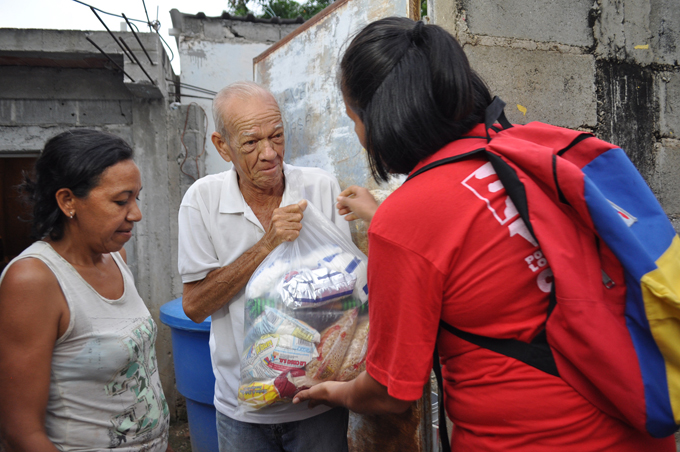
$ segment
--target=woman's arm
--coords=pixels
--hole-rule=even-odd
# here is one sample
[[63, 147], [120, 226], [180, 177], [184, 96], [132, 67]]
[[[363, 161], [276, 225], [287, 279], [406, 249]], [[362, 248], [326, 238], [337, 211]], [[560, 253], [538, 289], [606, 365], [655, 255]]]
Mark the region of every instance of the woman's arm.
[[397, 399], [389, 395], [386, 387], [379, 383], [364, 370], [355, 380], [347, 382], [326, 382], [318, 384], [307, 390], [299, 392], [294, 398], [293, 403], [300, 403], [306, 400], [310, 400], [310, 408], [320, 404], [335, 406], [343, 406], [358, 414], [373, 414], [404, 413], [414, 402]]
[[45, 434], [45, 413], [49, 395], [51, 362], [55, 341], [67, 330], [69, 319], [68, 306], [56, 278], [46, 265], [37, 259], [29, 258], [14, 263], [8, 270], [0, 287], [0, 371], [0, 434], [9, 446], [8, 452], [19, 451], [58, 451]]
[[369, 224], [378, 207], [378, 203], [368, 190], [363, 187], [352, 185], [340, 193], [338, 197], [336, 206], [340, 215], [344, 215], [347, 221], [352, 221], [360, 218]]

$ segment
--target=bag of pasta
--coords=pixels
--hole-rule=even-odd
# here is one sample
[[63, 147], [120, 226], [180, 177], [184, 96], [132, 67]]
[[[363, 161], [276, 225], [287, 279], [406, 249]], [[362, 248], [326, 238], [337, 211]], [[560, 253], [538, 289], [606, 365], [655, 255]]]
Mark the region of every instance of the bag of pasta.
[[281, 243], [260, 265], [247, 283], [244, 327], [245, 333], [238, 398], [240, 412], [268, 409], [277, 404], [291, 402], [294, 395], [301, 390], [323, 381], [355, 378], [363, 361], [368, 329], [368, 293], [366, 276], [367, 258], [345, 235], [309, 201], [299, 236], [295, 241]]

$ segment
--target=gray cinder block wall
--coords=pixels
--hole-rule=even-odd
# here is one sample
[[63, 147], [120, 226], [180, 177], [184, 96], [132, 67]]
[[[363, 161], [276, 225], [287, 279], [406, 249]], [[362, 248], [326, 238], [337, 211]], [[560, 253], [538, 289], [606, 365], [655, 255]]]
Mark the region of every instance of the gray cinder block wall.
[[588, 131], [623, 148], [648, 182], [678, 231], [680, 227], [680, 13], [677, 0], [577, 0], [553, 2], [540, 0], [428, 0], [429, 20], [453, 33], [463, 46], [472, 66], [486, 80], [492, 92], [507, 101], [506, 113], [513, 124], [540, 121], [570, 128]]
[[[153, 63], [149, 62], [131, 33], [114, 33], [118, 37], [122, 37], [136, 55], [153, 81], [149, 80], [138, 65], [126, 57], [106, 32], [0, 29], [0, 158], [15, 156], [38, 156], [47, 140], [65, 130], [84, 127], [110, 132], [124, 138], [135, 149], [135, 160], [140, 169], [143, 187], [139, 202], [144, 218], [136, 226], [131, 240], [126, 245], [129, 265], [134, 275], [137, 288], [158, 326], [156, 349], [159, 371], [172, 417], [183, 414], [183, 398], [176, 392], [170, 329], [159, 321], [159, 310], [163, 304], [181, 295], [182, 285], [177, 272], [177, 213], [182, 196], [197, 175], [197, 169], [204, 175], [202, 148], [206, 124], [204, 115], [193, 106], [181, 106], [175, 102], [174, 83], [176, 79], [158, 36], [152, 33], [143, 33], [139, 35]], [[87, 41], [86, 36], [97, 43], [131, 78], [126, 77], [118, 68]]]

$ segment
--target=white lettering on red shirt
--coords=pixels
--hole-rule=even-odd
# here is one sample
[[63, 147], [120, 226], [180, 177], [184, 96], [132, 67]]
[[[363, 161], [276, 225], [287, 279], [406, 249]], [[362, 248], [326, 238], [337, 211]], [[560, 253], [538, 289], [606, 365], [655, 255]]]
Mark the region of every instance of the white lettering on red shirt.
[[491, 163], [487, 162], [480, 167], [462, 181], [463, 185], [475, 194], [475, 196], [486, 203], [487, 207], [499, 224], [504, 225], [510, 222], [508, 228], [510, 236], [519, 235], [525, 239], [534, 246], [539, 246], [530, 233], [526, 225], [519, 215], [516, 207], [509, 196], [502, 197], [491, 196], [504, 188], [495, 171]]
[[[509, 196], [494, 196], [504, 188], [491, 163], [487, 162], [481, 166], [462, 181], [462, 185], [469, 189], [474, 195], [485, 203], [488, 209], [500, 225], [507, 225], [510, 237], [517, 235], [521, 236], [533, 246], [538, 247], [537, 243], [519, 214], [518, 210]], [[551, 289], [553, 280], [553, 274], [541, 250], [538, 249], [524, 260], [533, 273], [541, 270], [536, 279], [538, 288], [545, 293], [549, 293]]]

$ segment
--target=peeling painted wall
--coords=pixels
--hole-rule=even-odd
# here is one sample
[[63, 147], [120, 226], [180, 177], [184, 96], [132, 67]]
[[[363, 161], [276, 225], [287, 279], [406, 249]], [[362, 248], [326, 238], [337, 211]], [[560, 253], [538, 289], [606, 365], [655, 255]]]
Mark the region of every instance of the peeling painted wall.
[[270, 89], [278, 100], [283, 114], [286, 137], [286, 161], [301, 166], [314, 166], [322, 168], [336, 175], [343, 186], [364, 182], [368, 176], [366, 164], [361, 147], [353, 131], [353, 124], [345, 113], [343, 101], [336, 82], [336, 71], [341, 51], [354, 31], [370, 22], [369, 9], [363, 8], [361, 2], [350, 1], [330, 16], [319, 22], [255, 65], [255, 80]]

